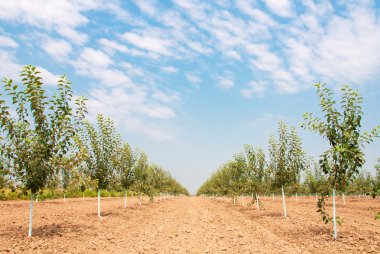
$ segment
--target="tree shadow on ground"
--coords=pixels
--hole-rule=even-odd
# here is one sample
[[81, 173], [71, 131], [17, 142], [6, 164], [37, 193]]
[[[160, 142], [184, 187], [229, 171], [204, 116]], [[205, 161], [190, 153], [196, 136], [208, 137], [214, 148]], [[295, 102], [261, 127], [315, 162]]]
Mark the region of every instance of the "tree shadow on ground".
[[251, 211], [249, 215], [249, 216], [251, 219], [266, 218], [266, 217], [273, 218], [279, 218], [283, 217], [283, 214], [280, 212], [265, 212], [265, 213], [258, 211]]
[[[76, 224], [64, 222], [60, 223], [52, 223], [40, 226], [33, 227], [33, 237], [44, 238], [51, 238], [60, 237], [68, 233], [73, 233], [77, 234], [82, 232], [85, 229], [94, 229], [94, 227], [91, 227], [80, 224]], [[7, 227], [0, 233], [0, 237], [7, 237], [11, 238], [18, 237], [27, 237], [28, 229], [27, 227], [13, 225]]]

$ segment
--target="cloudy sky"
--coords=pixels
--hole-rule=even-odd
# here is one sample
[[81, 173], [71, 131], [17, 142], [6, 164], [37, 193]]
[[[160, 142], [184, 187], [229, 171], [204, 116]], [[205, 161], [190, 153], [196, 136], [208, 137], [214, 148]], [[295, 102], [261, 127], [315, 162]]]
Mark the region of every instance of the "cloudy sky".
[[[125, 140], [147, 152], [151, 160], [165, 167], [192, 192], [222, 163], [228, 160], [247, 143], [267, 149], [268, 134], [276, 131], [277, 121], [282, 120], [298, 128], [307, 152], [316, 157], [328, 146], [321, 138], [298, 127], [305, 111], [319, 112], [318, 102], [313, 85], [318, 82], [327, 83], [337, 91], [344, 84], [350, 84], [361, 91], [364, 98], [364, 112], [363, 129], [369, 129], [380, 123], [380, 1], [350, 1], [224, 0], [207, 1], [195, 0], [147, 1], [139, 0], [118, 1], [94, 0], [0, 0], [0, 77], [10, 77], [16, 80], [22, 66], [28, 64], [37, 65], [42, 71], [45, 83], [53, 89], [59, 74], [67, 74], [77, 95], [87, 96], [91, 120], [98, 112], [114, 118]], [[366, 169], [374, 172], [373, 166], [380, 155], [380, 142], [377, 140], [365, 150], [367, 157]]]

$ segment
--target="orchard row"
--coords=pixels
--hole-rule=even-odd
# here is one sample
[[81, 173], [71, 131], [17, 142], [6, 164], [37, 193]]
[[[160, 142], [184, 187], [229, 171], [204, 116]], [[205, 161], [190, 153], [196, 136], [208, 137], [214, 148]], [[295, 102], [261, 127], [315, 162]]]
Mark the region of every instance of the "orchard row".
[[0, 188], [19, 189], [30, 196], [30, 216], [29, 237], [32, 231], [33, 196], [46, 188], [53, 189], [62, 189], [69, 192], [83, 192], [87, 189], [97, 189], [100, 197], [100, 189], [132, 191], [141, 195], [145, 194], [151, 197], [159, 193], [188, 194], [187, 190], [176, 181], [169, 173], [159, 166], [148, 162], [148, 156], [142, 151], [134, 149], [127, 143], [122, 141], [121, 137], [117, 132], [113, 121], [101, 115], [97, 116], [95, 125], [86, 120], [87, 111], [85, 98], [74, 96], [71, 85], [66, 76], [60, 77], [55, 94], [49, 98], [43, 84], [39, 71], [33, 66], [25, 66], [20, 74], [21, 85], [17, 85], [12, 79], [3, 78], [5, 96], [0, 92]]
[[[329, 143], [330, 147], [320, 157], [317, 163], [302, 149], [302, 142], [294, 127], [289, 129], [285, 123], [279, 121], [278, 130], [278, 138], [272, 135], [269, 137], [268, 152], [269, 157], [267, 160], [263, 148], [254, 148], [248, 144], [244, 148], [244, 152], [236, 154], [233, 159], [224, 164], [204, 182], [198, 191], [197, 195], [238, 196], [254, 193], [253, 199], [259, 204], [257, 196], [274, 192], [282, 192], [285, 207], [284, 188], [288, 194], [305, 194], [320, 193], [317, 203], [318, 209], [325, 223], [332, 222], [334, 226], [334, 238], [337, 237], [336, 225], [340, 218], [335, 215], [335, 191], [351, 194], [365, 193], [375, 198], [380, 192], [380, 165], [374, 165], [377, 169], [377, 175], [373, 177], [369, 174], [361, 171], [365, 161], [363, 150], [365, 145], [373, 142], [374, 138], [378, 138], [380, 133], [380, 125], [368, 132], [361, 130], [361, 122], [363, 115], [361, 106], [363, 99], [359, 92], [346, 85], [341, 89], [342, 97], [338, 106], [335, 100], [333, 91], [324, 84], [316, 84], [317, 92], [320, 99], [320, 106], [323, 114], [319, 117], [311, 113], [304, 113], [304, 122], [300, 125], [305, 129], [317, 133]], [[325, 202], [329, 194], [332, 194], [333, 204], [333, 213], [331, 217], [325, 210]]]

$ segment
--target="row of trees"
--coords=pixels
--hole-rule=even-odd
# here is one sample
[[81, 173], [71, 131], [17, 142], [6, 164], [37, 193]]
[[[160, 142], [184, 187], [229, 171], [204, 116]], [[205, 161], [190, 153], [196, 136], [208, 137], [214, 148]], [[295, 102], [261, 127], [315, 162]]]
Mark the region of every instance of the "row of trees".
[[66, 189], [75, 186], [82, 190], [91, 187], [102, 189], [130, 190], [151, 196], [159, 192], [166, 192], [188, 194], [186, 189], [179, 184], [169, 173], [157, 165], [149, 164], [147, 155], [141, 151], [132, 149], [128, 143], [123, 143], [111, 119], [98, 115], [96, 126], [85, 119], [87, 113], [85, 97], [79, 97], [75, 101], [71, 85], [66, 76], [60, 77], [56, 93], [50, 99], [44, 88], [40, 72], [33, 66], [25, 66], [21, 73], [21, 86], [15, 84], [12, 79], [4, 78], [3, 82], [6, 95], [0, 94], [0, 181], [1, 187], [9, 186], [30, 191], [30, 219], [29, 236], [31, 236], [33, 203], [33, 195], [47, 186]]
[[278, 137], [271, 135], [268, 142], [268, 158], [262, 148], [255, 148], [250, 145], [244, 145], [244, 151], [234, 155], [233, 159], [222, 165], [199, 189], [197, 193], [199, 195], [203, 194], [210, 195], [210, 194], [236, 196], [242, 194], [256, 193], [260, 194], [272, 192], [278, 192], [282, 186], [289, 187], [296, 191], [300, 187], [301, 171], [310, 167], [308, 158], [302, 147], [302, 143], [300, 137], [298, 136], [294, 127], [289, 128], [284, 122], [279, 122], [278, 127]]
[[[380, 133], [380, 125], [368, 132], [361, 130], [361, 122], [363, 115], [361, 106], [363, 99], [359, 92], [346, 85], [341, 89], [342, 96], [339, 107], [334, 99], [334, 92], [324, 84], [317, 83], [316, 86], [322, 112], [322, 117], [317, 117], [310, 113], [304, 113], [304, 122], [300, 125], [305, 129], [317, 133], [327, 140], [331, 146], [321, 155], [318, 164], [309, 158], [303, 150], [301, 140], [293, 127], [289, 130], [284, 123], [280, 122], [278, 129], [278, 141], [272, 135], [269, 139], [269, 157], [267, 161], [261, 148], [254, 149], [250, 146], [245, 146], [245, 152], [235, 155], [234, 159], [221, 166], [199, 189], [197, 194], [236, 195], [246, 193], [264, 193], [270, 191], [278, 191], [280, 187], [287, 186], [289, 192], [321, 193], [317, 205], [325, 223], [332, 222], [334, 226], [334, 238], [337, 237], [336, 223], [338, 219], [335, 213], [335, 191], [354, 193], [371, 193], [374, 197], [380, 193], [380, 175], [379, 168], [377, 164], [377, 176], [373, 177], [360, 171], [365, 161], [364, 154], [362, 150], [366, 144], [373, 142], [374, 138], [378, 138]], [[325, 203], [329, 193], [332, 193], [333, 205], [333, 214], [331, 218], [325, 209]], [[301, 183], [301, 171], [306, 173], [305, 180]]]

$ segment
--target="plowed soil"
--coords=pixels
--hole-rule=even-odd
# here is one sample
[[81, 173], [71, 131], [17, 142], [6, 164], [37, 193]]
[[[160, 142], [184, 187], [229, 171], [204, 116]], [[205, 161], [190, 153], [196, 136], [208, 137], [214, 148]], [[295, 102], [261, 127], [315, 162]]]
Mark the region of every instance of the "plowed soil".
[[[276, 197], [274, 201], [269, 197], [261, 199], [262, 207], [258, 211], [256, 205], [243, 207], [240, 199], [235, 205], [230, 199], [217, 199], [197, 197], [182, 197], [158, 202], [146, 203], [139, 207], [136, 199], [128, 199], [128, 208], [124, 209], [124, 198], [102, 198], [102, 219], [97, 218], [97, 199], [74, 199], [47, 201], [35, 203], [33, 233], [33, 237], [27, 238], [29, 204], [25, 201], [0, 202], [0, 253], [174, 253], [341, 253], [380, 253], [380, 221], [373, 218], [380, 209], [380, 200], [370, 200], [354, 198], [347, 198], [345, 206], [339, 198], [337, 204], [337, 214], [344, 220], [339, 229], [338, 239], [334, 241], [332, 235], [332, 224], [324, 225], [316, 211], [315, 198], [287, 198], [288, 217], [284, 219], [281, 199]], [[247, 197], [245, 203], [250, 202]]]

